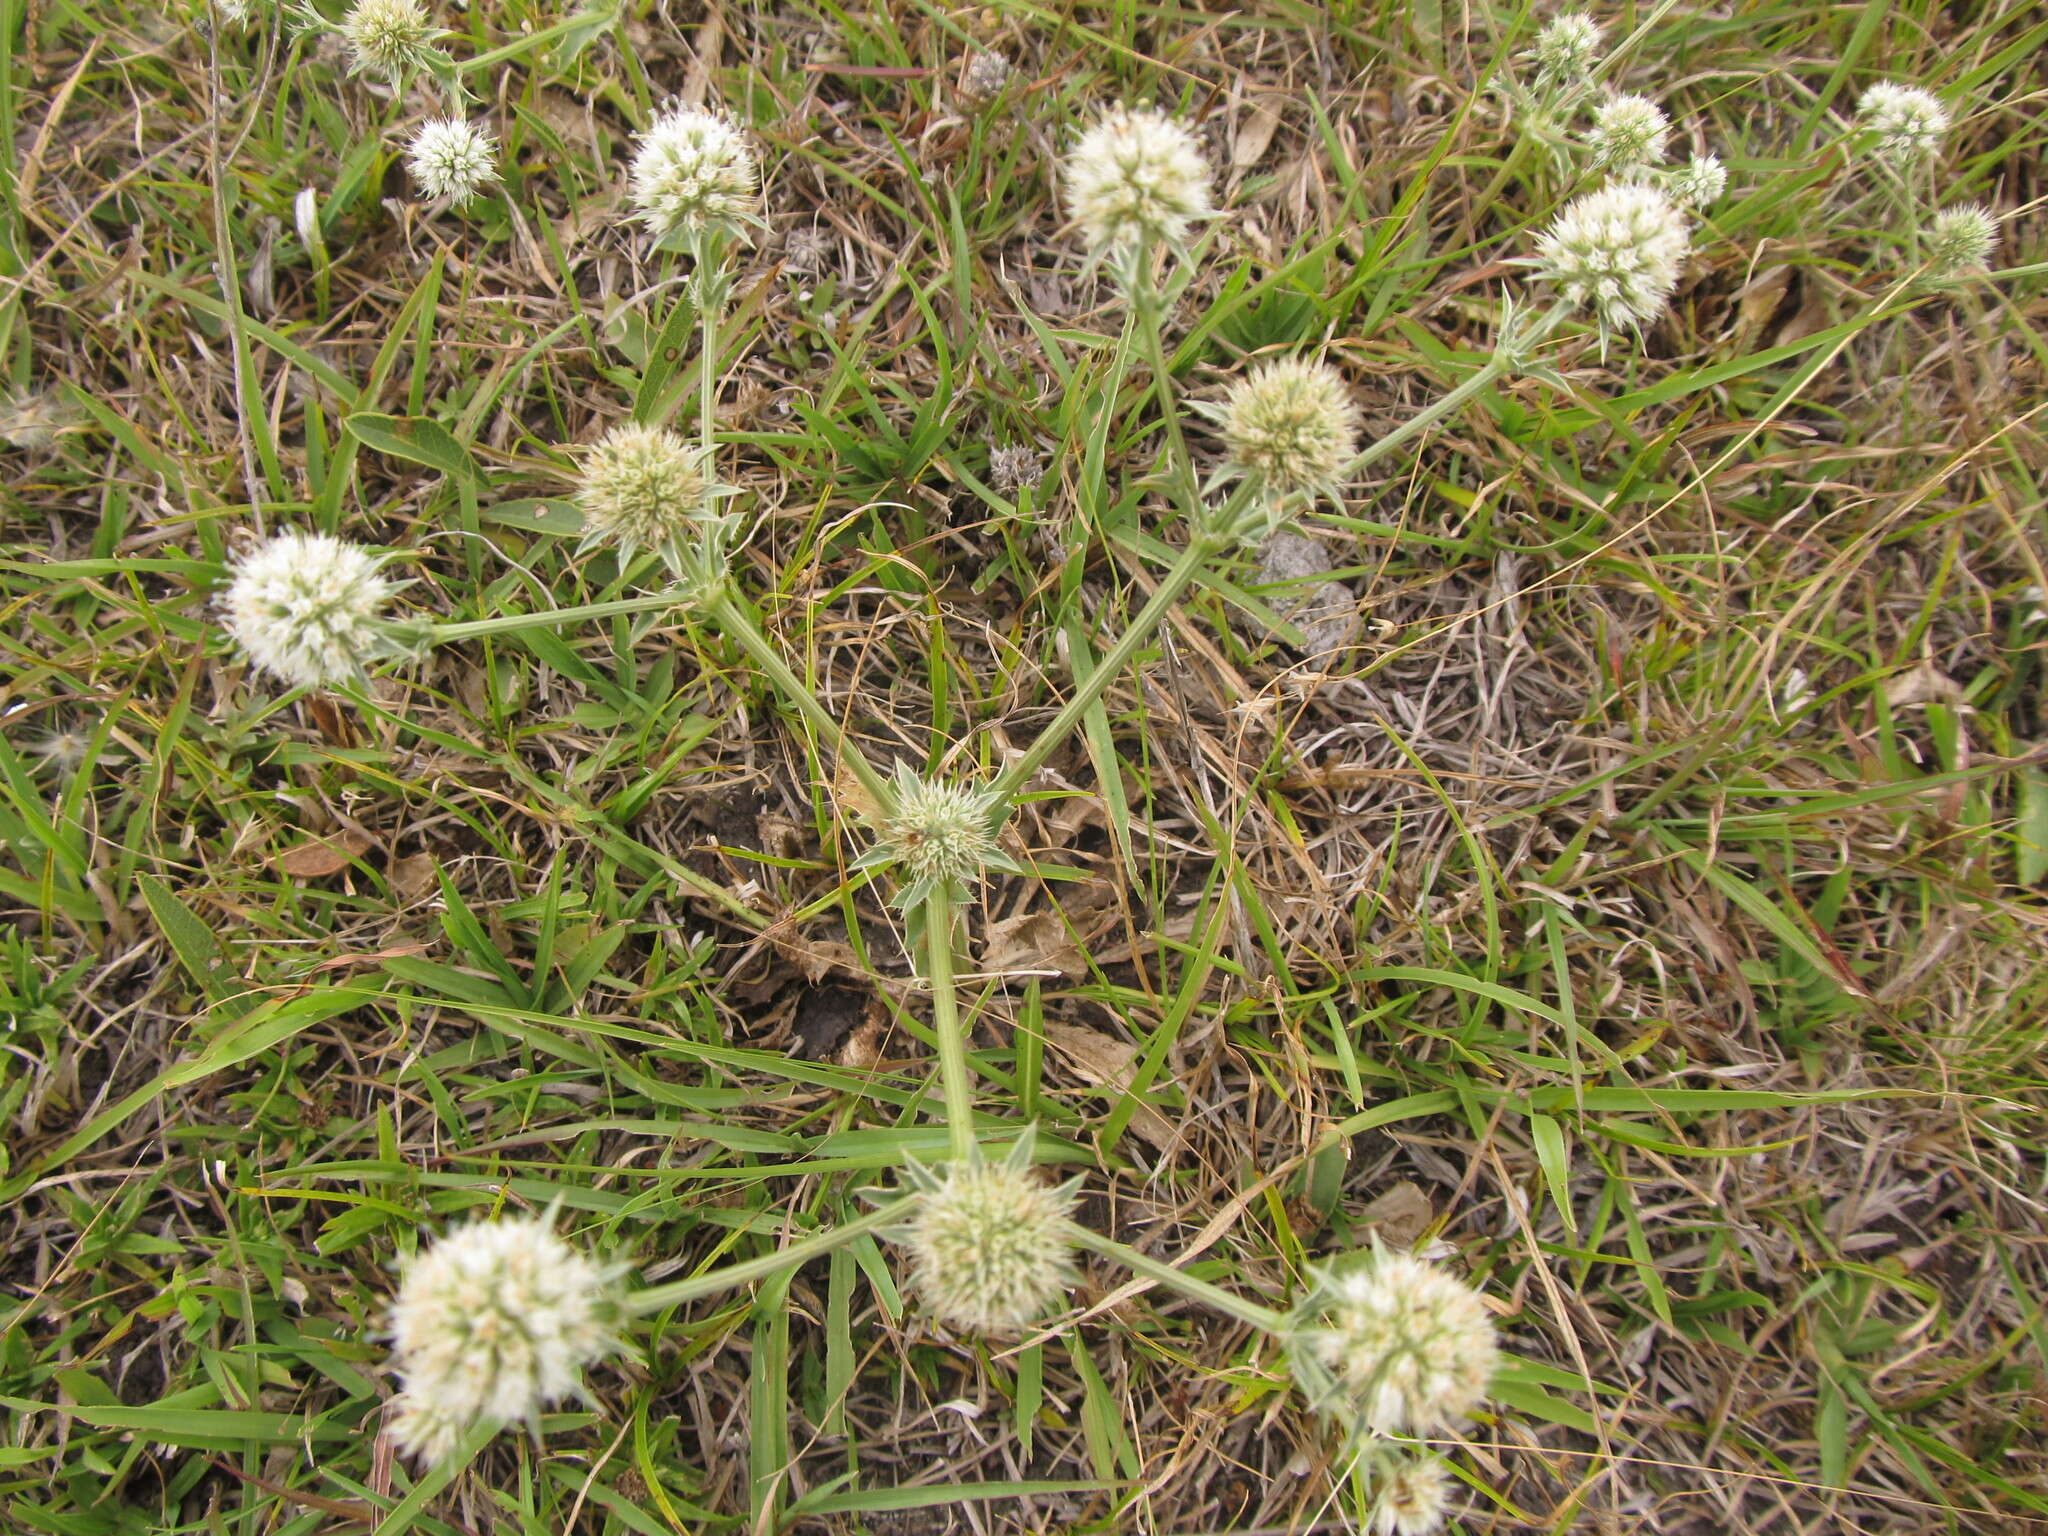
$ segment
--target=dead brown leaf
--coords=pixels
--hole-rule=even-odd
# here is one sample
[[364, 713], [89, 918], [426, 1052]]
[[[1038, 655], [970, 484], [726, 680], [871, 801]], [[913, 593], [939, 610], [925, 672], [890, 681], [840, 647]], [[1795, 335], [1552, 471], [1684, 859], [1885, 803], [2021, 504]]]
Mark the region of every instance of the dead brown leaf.
[[299, 878], [318, 878], [333, 875], [345, 868], [371, 846], [371, 839], [358, 832], [347, 830], [326, 838], [316, 837], [299, 844], [275, 857], [272, 864], [280, 873]]
[[1054, 912], [1042, 910], [994, 922], [990, 925], [979, 966], [984, 972], [1008, 975], [1029, 974], [1056, 974], [1072, 981], [1088, 974], [1088, 964], [1073, 939], [1065, 922]]
[[[1086, 1082], [1121, 1093], [1127, 1090], [1134, 1074], [1137, 1048], [1085, 1027], [1046, 1021], [1039, 1026], [1044, 1037]], [[1130, 1121], [1130, 1128], [1159, 1151], [1169, 1151], [1178, 1140], [1174, 1128], [1159, 1111], [1140, 1101]]]

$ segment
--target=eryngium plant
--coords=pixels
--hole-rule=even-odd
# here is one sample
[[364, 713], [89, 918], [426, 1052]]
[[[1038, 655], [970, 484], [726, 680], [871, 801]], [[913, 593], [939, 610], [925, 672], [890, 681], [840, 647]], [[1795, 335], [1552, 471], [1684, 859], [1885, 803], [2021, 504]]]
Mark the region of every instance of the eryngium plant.
[[1216, 212], [1210, 198], [1210, 168], [1192, 133], [1159, 111], [1113, 107], [1077, 141], [1062, 166], [1068, 210], [1093, 254], [1113, 254], [1184, 242], [1192, 224]]
[[636, 215], [659, 241], [674, 237], [689, 241], [735, 233], [740, 226], [757, 221], [758, 173], [754, 156], [743, 131], [726, 116], [676, 105], [659, 114], [642, 135], [629, 171], [629, 193]]
[[1042, 1318], [1065, 1294], [1075, 1278], [1068, 1229], [1079, 1180], [1055, 1187], [1042, 1182], [1031, 1166], [1033, 1139], [1027, 1132], [1002, 1161], [987, 1160], [977, 1152], [936, 1173], [913, 1164], [905, 1174], [915, 1190], [905, 1201], [905, 1223], [894, 1235], [912, 1256], [912, 1285], [937, 1317], [958, 1330], [990, 1335], [1012, 1335]]
[[1711, 154], [1692, 157], [1685, 165], [1670, 172], [1665, 176], [1663, 185], [1674, 204], [1682, 209], [1703, 209], [1718, 201], [1726, 190], [1728, 175], [1721, 161]]
[[1997, 244], [1999, 231], [1996, 216], [1979, 204], [1961, 204], [1943, 208], [1932, 217], [1922, 235], [1929, 283], [1939, 286], [1950, 286], [1985, 269]]
[[396, 88], [415, 70], [430, 71], [446, 57], [436, 42], [447, 33], [435, 27], [420, 0], [357, 0], [337, 28], [348, 51], [351, 73], [381, 75]]
[[1671, 126], [1666, 115], [1657, 105], [1641, 95], [1624, 94], [1611, 97], [1596, 107], [1587, 141], [1595, 165], [1622, 176], [1662, 163]]
[[1881, 159], [1900, 169], [1934, 157], [1950, 125], [1949, 113], [1937, 97], [1923, 89], [1880, 81], [1867, 89], [1859, 100], [1856, 127], [1873, 136], [1875, 150]]
[[856, 809], [875, 836], [875, 843], [854, 862], [853, 869], [900, 868], [906, 878], [893, 903], [904, 909], [916, 909], [932, 894], [942, 891], [961, 901], [987, 872], [1023, 873], [1022, 867], [1001, 850], [996, 830], [1007, 811], [1007, 801], [996, 791], [922, 776], [899, 764], [889, 785], [893, 805], [868, 805], [865, 796], [855, 796]]
[[578, 552], [605, 545], [616, 548], [622, 567], [643, 547], [657, 553], [679, 578], [716, 582], [725, 571], [725, 522], [717, 510], [719, 500], [731, 492], [710, 480], [703, 450], [666, 429], [629, 422], [611, 429], [585, 452], [575, 499], [584, 516], [584, 534]]
[[496, 160], [498, 147], [492, 135], [459, 118], [431, 119], [417, 128], [408, 145], [407, 163], [411, 176], [428, 198], [460, 207], [498, 179]]
[[536, 1421], [544, 1406], [580, 1394], [582, 1369], [619, 1346], [613, 1330], [619, 1316], [616, 1269], [593, 1262], [557, 1236], [548, 1217], [535, 1216], [474, 1223], [454, 1230], [408, 1264], [389, 1322], [402, 1388], [390, 1434], [401, 1449], [430, 1463], [448, 1455], [479, 1425]]
[[257, 668], [295, 687], [320, 687], [360, 679], [371, 660], [403, 653], [411, 647], [407, 629], [384, 618], [385, 604], [407, 583], [391, 581], [380, 573], [390, 556], [326, 535], [289, 532], [272, 537], [233, 560], [232, 580], [219, 601], [228, 633]]
[[1660, 313], [1668, 303], [1691, 245], [1684, 217], [1664, 192], [1644, 182], [1621, 182], [1575, 199], [1564, 207], [1537, 241], [1538, 256], [1530, 265], [1556, 286], [1567, 305], [1592, 308], [1604, 333], [1625, 328], [1637, 328]]
[[1416, 1257], [1376, 1250], [1361, 1262], [1314, 1272], [1315, 1287], [1296, 1310], [1289, 1350], [1298, 1381], [1313, 1404], [1360, 1428], [1386, 1436], [1426, 1433], [1456, 1424], [1485, 1398], [1498, 1356], [1491, 1316], [1478, 1294], [1452, 1275]]
[[1445, 1523], [1450, 1505], [1451, 1479], [1442, 1458], [1426, 1453], [1418, 1456], [1405, 1456], [1379, 1473], [1370, 1510], [1369, 1527], [1374, 1536], [1433, 1536]]

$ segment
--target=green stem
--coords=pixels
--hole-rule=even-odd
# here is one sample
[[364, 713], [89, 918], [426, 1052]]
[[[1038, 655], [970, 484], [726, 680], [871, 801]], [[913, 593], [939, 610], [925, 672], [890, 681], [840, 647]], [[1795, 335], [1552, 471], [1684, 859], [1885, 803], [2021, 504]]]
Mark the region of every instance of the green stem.
[[1174, 1289], [1189, 1298], [1275, 1337], [1284, 1337], [1289, 1328], [1286, 1316], [1275, 1310], [1247, 1300], [1185, 1273], [1176, 1267], [1075, 1223], [1069, 1225], [1068, 1238], [1077, 1246], [1116, 1261], [1137, 1274]]
[[966, 1052], [965, 1028], [959, 1014], [957, 984], [955, 976], [953, 891], [942, 882], [923, 904], [922, 916], [927, 977], [933, 996], [933, 1025], [938, 1047], [940, 1072], [952, 1157], [957, 1161], [969, 1160], [978, 1149], [973, 1127], [973, 1092]]
[[719, 326], [727, 288], [722, 272], [714, 276], [713, 263], [722, 253], [714, 251], [714, 241], [706, 236], [694, 244], [696, 298], [699, 310], [700, 331], [698, 427], [704, 474], [715, 481], [715, 421]]
[[1385, 436], [1371, 443], [1347, 464], [1343, 474], [1347, 481], [1355, 477], [1374, 462], [1463, 406], [1510, 370], [1510, 363], [1497, 352], [1480, 369], [1464, 382]]
[[1165, 425], [1171, 484], [1184, 516], [1192, 526], [1200, 520], [1202, 512], [1200, 493], [1179, 415], [1176, 394], [1164, 345], [1162, 326], [1163, 310], [1156, 290], [1149, 284], [1131, 297], [1153, 382], [1155, 396]]
[[836, 719], [773, 647], [755, 621], [726, 587], [706, 602], [707, 611], [725, 633], [737, 642], [759, 669], [767, 675], [774, 687], [810, 721], [880, 810], [891, 810], [897, 801], [894, 793], [855, 745]]
[[638, 1291], [627, 1297], [624, 1306], [628, 1315], [641, 1316], [733, 1289], [793, 1268], [830, 1252], [860, 1237], [882, 1230], [903, 1220], [900, 1213], [891, 1206], [799, 1240], [774, 1252], [683, 1280]]
[[431, 625], [430, 642], [437, 645], [492, 635], [536, 629], [557, 629], [568, 623], [681, 607], [684, 601], [676, 592], [670, 591], [637, 597], [479, 620]]
[[1071, 733], [1091, 706], [1101, 697], [1205, 565], [1232, 541], [1213, 533], [1195, 530], [1185, 549], [1126, 632], [1075, 691], [1051, 723], [1019, 759], [1015, 760], [997, 779], [994, 786], [1006, 805]]

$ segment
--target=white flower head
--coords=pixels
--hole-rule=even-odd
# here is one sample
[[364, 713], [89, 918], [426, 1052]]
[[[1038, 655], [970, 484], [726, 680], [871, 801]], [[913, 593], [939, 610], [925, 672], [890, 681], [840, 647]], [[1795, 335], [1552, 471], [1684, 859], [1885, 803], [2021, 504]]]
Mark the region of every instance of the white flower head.
[[410, 71], [429, 69], [442, 54], [435, 42], [446, 33], [433, 26], [428, 13], [419, 0], [357, 0], [339, 24], [339, 32], [348, 50], [351, 73], [381, 75], [397, 86]]
[[912, 1286], [939, 1319], [960, 1331], [997, 1335], [1015, 1334], [1041, 1318], [1063, 1296], [1075, 1279], [1068, 1228], [1079, 1180], [1055, 1187], [1042, 1182], [1031, 1166], [1033, 1139], [1027, 1132], [1001, 1162], [976, 1157], [950, 1164], [939, 1174], [912, 1164], [906, 1173], [915, 1190], [906, 1203], [907, 1220], [896, 1236], [912, 1256]]
[[1933, 157], [1950, 125], [1949, 113], [1938, 98], [1922, 88], [1879, 82], [1864, 91], [1857, 108], [1858, 127], [1875, 136], [1875, 146], [1881, 158], [1900, 165]]
[[1117, 107], [1110, 110], [1079, 139], [1063, 164], [1067, 207], [1092, 252], [1131, 255], [1143, 247], [1183, 243], [1193, 222], [1213, 216], [1209, 165], [1192, 133], [1159, 110]]
[[1600, 26], [1585, 14], [1571, 13], [1555, 17], [1539, 30], [1533, 50], [1538, 67], [1538, 86], [1550, 88], [1588, 78], [1600, 56], [1602, 35]]
[[1531, 263], [1541, 276], [1556, 284], [1568, 304], [1592, 307], [1604, 332], [1640, 325], [1662, 312], [1675, 288], [1691, 243], [1683, 215], [1663, 192], [1644, 182], [1621, 182], [1582, 196], [1567, 204], [1537, 241], [1538, 256]]
[[1997, 217], [1980, 204], [1961, 204], [1943, 208], [1932, 217], [1923, 235], [1929, 280], [1937, 285], [1950, 285], [1967, 276], [1983, 272], [1995, 250], [1999, 234]]
[[65, 433], [80, 424], [78, 414], [68, 402], [50, 390], [30, 390], [20, 393], [0, 391], [0, 442], [30, 453], [42, 454], [51, 450]]
[[1375, 1489], [1370, 1515], [1370, 1529], [1374, 1536], [1433, 1536], [1445, 1523], [1449, 1508], [1452, 1482], [1442, 1459], [1434, 1455], [1405, 1458], [1381, 1477]]
[[757, 222], [758, 174], [755, 156], [742, 129], [727, 116], [684, 106], [673, 106], [659, 114], [642, 135], [629, 171], [629, 193], [636, 215], [657, 239], [733, 233], [741, 224]]
[[618, 1317], [617, 1269], [592, 1262], [558, 1236], [548, 1216], [479, 1221], [453, 1230], [408, 1265], [389, 1320], [401, 1390], [391, 1436], [403, 1450], [428, 1462], [443, 1458], [480, 1423], [533, 1422], [546, 1404], [581, 1394], [581, 1371], [619, 1345], [613, 1329]]
[[668, 429], [629, 423], [614, 427], [585, 452], [575, 500], [583, 515], [584, 533], [578, 553], [604, 545], [616, 546], [622, 567], [640, 547], [652, 549], [677, 575], [715, 581], [724, 575], [726, 520], [717, 512], [718, 500], [732, 492], [709, 477], [701, 450]]
[[996, 830], [1005, 807], [1001, 796], [994, 791], [922, 776], [900, 764], [890, 784], [894, 807], [872, 806], [857, 798], [857, 808], [875, 836], [874, 845], [853, 862], [854, 869], [877, 869], [900, 865], [907, 878], [894, 904], [912, 910], [940, 889], [964, 899], [971, 885], [989, 871], [1021, 873], [1019, 866], [1001, 849]]
[[1326, 364], [1292, 356], [1258, 365], [1232, 387], [1220, 407], [1204, 410], [1218, 421], [1227, 453], [1227, 473], [1248, 479], [1266, 499], [1338, 494], [1346, 466], [1357, 452], [1359, 413], [1344, 378]]
[[1290, 1353], [1304, 1389], [1315, 1404], [1379, 1435], [1426, 1433], [1455, 1424], [1485, 1399], [1497, 1358], [1493, 1321], [1479, 1294], [1449, 1273], [1413, 1256], [1376, 1249], [1362, 1264], [1315, 1274], [1316, 1286], [1298, 1309]]
[[1011, 496], [1038, 484], [1044, 471], [1043, 458], [1037, 450], [1025, 444], [1009, 444], [992, 448], [990, 454], [990, 479], [996, 490]]
[[1670, 129], [1668, 117], [1655, 103], [1640, 95], [1622, 94], [1609, 97], [1594, 110], [1592, 127], [1587, 140], [1595, 165], [1623, 176], [1663, 162]]
[[1683, 166], [1671, 172], [1664, 181], [1665, 188], [1672, 201], [1682, 209], [1705, 208], [1719, 200], [1726, 190], [1728, 178], [1726, 169], [1716, 156], [1708, 154], [1693, 157]]
[[384, 604], [403, 586], [380, 574], [387, 557], [328, 535], [288, 532], [273, 537], [234, 559], [232, 580], [220, 600], [226, 629], [256, 667], [295, 687], [320, 687], [359, 677], [371, 659], [404, 651], [400, 627], [383, 618]]
[[498, 149], [495, 137], [459, 118], [431, 119], [415, 130], [407, 149], [407, 163], [410, 174], [428, 198], [460, 207], [498, 179], [496, 160]]

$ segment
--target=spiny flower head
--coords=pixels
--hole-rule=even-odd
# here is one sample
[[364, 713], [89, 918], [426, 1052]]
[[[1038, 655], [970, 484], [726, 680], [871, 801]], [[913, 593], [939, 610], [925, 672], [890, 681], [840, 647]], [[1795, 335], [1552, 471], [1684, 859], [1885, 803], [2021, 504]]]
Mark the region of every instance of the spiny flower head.
[[1944, 286], [1985, 268], [1997, 244], [1999, 232], [1996, 216], [1980, 204], [1961, 204], [1943, 208], [1933, 216], [1924, 234], [1929, 281]]
[[1031, 1169], [1032, 1139], [1027, 1133], [1001, 1162], [976, 1157], [948, 1165], [940, 1175], [912, 1164], [907, 1175], [916, 1190], [908, 1202], [908, 1219], [896, 1237], [912, 1254], [912, 1284], [936, 1316], [955, 1329], [983, 1334], [1013, 1334], [1041, 1318], [1075, 1280], [1067, 1229], [1079, 1181], [1056, 1187], [1043, 1183]]
[[1900, 164], [1933, 156], [1950, 124], [1949, 114], [1939, 99], [1924, 89], [1879, 81], [1868, 88], [1860, 98], [1857, 110], [1858, 126], [1876, 136], [1876, 149], [1884, 159]]
[[1404, 1459], [1381, 1478], [1375, 1490], [1369, 1524], [1374, 1536], [1432, 1536], [1445, 1524], [1450, 1500], [1450, 1479], [1442, 1458], [1432, 1455]]
[[990, 456], [990, 479], [995, 488], [1002, 493], [1013, 496], [1020, 491], [1037, 485], [1043, 473], [1043, 461], [1038, 451], [1023, 443], [993, 447]]
[[1593, 307], [1603, 331], [1638, 326], [1657, 315], [1668, 302], [1691, 244], [1683, 215], [1663, 192], [1644, 182], [1621, 182], [1577, 198], [1565, 206], [1537, 242], [1539, 256], [1529, 263], [1557, 286], [1567, 303]]
[[999, 795], [989, 790], [921, 776], [900, 764], [889, 785], [893, 806], [862, 806], [862, 814], [875, 836], [875, 844], [853, 863], [855, 869], [878, 869], [900, 864], [908, 877], [894, 904], [910, 910], [941, 889], [960, 897], [988, 870], [1021, 873], [1018, 865], [1001, 850], [996, 829], [1004, 807]]
[[584, 535], [578, 553], [606, 544], [616, 546], [623, 566], [642, 546], [657, 552], [676, 574], [715, 578], [723, 573], [725, 520], [716, 512], [717, 500], [730, 490], [711, 482], [699, 449], [668, 429], [629, 423], [614, 427], [586, 451], [575, 499], [584, 517]]
[[1497, 1355], [1492, 1319], [1478, 1294], [1452, 1275], [1414, 1256], [1377, 1250], [1360, 1265], [1315, 1274], [1316, 1286], [1297, 1313], [1296, 1338], [1289, 1348], [1305, 1390], [1315, 1403], [1383, 1436], [1429, 1432], [1456, 1423], [1480, 1403], [1488, 1390]]
[[591, 1261], [559, 1237], [546, 1216], [480, 1221], [454, 1230], [409, 1263], [392, 1311], [389, 1326], [402, 1387], [391, 1435], [403, 1450], [430, 1463], [445, 1456], [480, 1422], [534, 1421], [544, 1405], [579, 1394], [581, 1370], [616, 1347], [617, 1270]]
[[1726, 189], [1728, 178], [1726, 169], [1716, 156], [1708, 154], [1692, 157], [1685, 165], [1670, 173], [1664, 183], [1668, 195], [1677, 206], [1684, 209], [1704, 208], [1719, 200]]
[[1258, 365], [1231, 388], [1220, 409], [1209, 411], [1219, 421], [1231, 471], [1248, 479], [1267, 497], [1336, 494], [1346, 465], [1356, 453], [1359, 415], [1343, 377], [1326, 364], [1301, 358], [1286, 358]]
[[1669, 120], [1657, 105], [1641, 95], [1621, 94], [1610, 97], [1595, 109], [1588, 141], [1596, 166], [1624, 175], [1661, 162], [1664, 156], [1670, 128]]
[[1211, 216], [1210, 168], [1193, 135], [1162, 111], [1114, 107], [1078, 141], [1063, 163], [1067, 209], [1093, 252], [1128, 254], [1143, 246], [1183, 242], [1192, 222]]
[[1573, 13], [1555, 17], [1538, 32], [1533, 51], [1538, 67], [1538, 84], [1547, 88], [1584, 79], [1589, 75], [1600, 57], [1601, 29], [1589, 16]]
[[434, 44], [445, 32], [435, 27], [420, 0], [358, 0], [341, 21], [339, 31], [349, 52], [351, 72], [380, 74], [396, 85], [412, 70], [429, 68], [441, 52]]
[[415, 131], [407, 149], [407, 164], [412, 177], [430, 199], [447, 201], [452, 206], [462, 205], [498, 179], [495, 163], [498, 148], [494, 136], [458, 118], [428, 120]]
[[673, 106], [658, 115], [642, 136], [629, 170], [629, 194], [637, 215], [657, 238], [729, 233], [756, 217], [758, 175], [755, 157], [742, 130], [727, 116], [684, 106]]
[[986, 50], [976, 52], [964, 68], [961, 79], [961, 94], [969, 100], [976, 102], [985, 101], [999, 94], [1012, 73], [1012, 65], [1000, 51]]
[[369, 660], [399, 651], [398, 627], [381, 617], [386, 601], [405, 584], [388, 581], [380, 572], [387, 557], [328, 535], [291, 532], [275, 536], [234, 559], [232, 580], [220, 600], [228, 633], [258, 668], [293, 686], [319, 687], [358, 677]]

